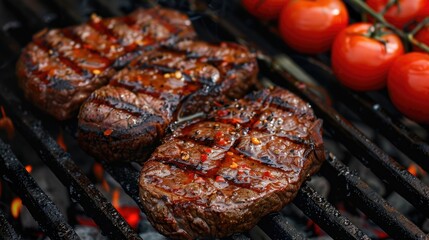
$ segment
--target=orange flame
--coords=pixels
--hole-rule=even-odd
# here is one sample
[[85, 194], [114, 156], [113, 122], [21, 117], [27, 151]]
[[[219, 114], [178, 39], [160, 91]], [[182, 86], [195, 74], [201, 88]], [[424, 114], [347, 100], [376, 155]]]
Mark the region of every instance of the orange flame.
[[116, 207], [114, 208], [119, 209], [120, 207], [119, 200], [120, 198], [120, 194], [119, 189], [114, 189], [112, 193], [112, 203], [113, 207]]
[[120, 190], [117, 188], [115, 188], [112, 193], [112, 204], [115, 209], [119, 212], [121, 216], [123, 216], [125, 220], [129, 223], [131, 227], [135, 229], [137, 228], [141, 218], [140, 215], [140, 211], [138, 207], [128, 206], [120, 206]]
[[106, 180], [105, 181], [104, 174], [104, 170], [101, 164], [96, 162], [93, 166], [93, 171], [95, 176], [101, 183], [102, 187], [105, 191], [110, 192], [110, 187]]
[[26, 165], [28, 166], [25, 166], [26, 171], [29, 173], [31, 173], [33, 168], [32, 167], [31, 165]]
[[9, 139], [12, 139], [14, 135], [15, 132], [14, 127], [12, 120], [8, 117], [7, 116], [3, 107], [4, 106], [0, 106], [0, 111], [1, 109], [2, 116], [0, 119], [0, 129], [4, 129], [6, 132]]
[[17, 197], [13, 199], [11, 203], [11, 212], [12, 216], [16, 219], [19, 217], [22, 207], [22, 200], [19, 198]]
[[417, 176], [417, 167], [413, 164], [412, 164], [408, 167], [407, 171], [408, 170], [412, 175]]
[[67, 147], [64, 140], [63, 134], [61, 128], [60, 131], [57, 137], [57, 140], [56, 140], [59, 146], [65, 151], [67, 151]]
[[417, 177], [419, 176], [423, 176], [426, 175], [426, 172], [418, 165], [414, 163], [411, 163], [408, 168], [407, 170], [413, 175]]

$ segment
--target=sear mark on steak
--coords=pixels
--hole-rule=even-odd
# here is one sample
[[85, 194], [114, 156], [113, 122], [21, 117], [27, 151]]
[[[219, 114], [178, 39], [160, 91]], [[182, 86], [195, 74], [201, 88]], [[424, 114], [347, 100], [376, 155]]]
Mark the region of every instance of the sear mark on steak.
[[325, 158], [322, 138], [321, 121], [315, 117], [310, 106], [292, 93], [279, 88], [267, 89], [252, 94], [225, 107], [220, 108], [207, 118], [198, 119], [180, 125], [173, 133], [166, 137], [142, 168], [140, 179], [140, 195], [148, 218], [155, 228], [168, 237], [184, 239], [191, 239], [207, 237], [225, 237], [237, 232], [247, 231], [253, 227], [262, 216], [281, 209], [294, 198], [304, 180], [318, 170]]
[[111, 161], [144, 161], [164, 135], [167, 128], [177, 117], [202, 111], [207, 112], [213, 107], [215, 102], [225, 102], [233, 98], [241, 98], [256, 82], [257, 66], [255, 56], [244, 47], [232, 43], [210, 44], [203, 42], [196, 42], [187, 41], [174, 47], [153, 50], [145, 52], [133, 61], [125, 68], [114, 75], [108, 85], [95, 91], [82, 106], [79, 114], [78, 131], [78, 140], [83, 149], [96, 158]]
[[127, 16], [103, 19], [95, 16], [87, 23], [77, 26], [60, 29], [44, 30], [35, 35], [32, 42], [25, 47], [17, 64], [17, 73], [20, 86], [23, 90], [26, 97], [37, 106], [60, 120], [70, 118], [89, 95], [96, 89], [108, 83], [109, 78], [114, 75], [117, 69], [122, 68], [131, 60], [143, 51], [163, 45], [173, 45], [181, 39], [192, 38], [196, 35], [187, 16], [176, 11], [158, 8], [137, 10]]

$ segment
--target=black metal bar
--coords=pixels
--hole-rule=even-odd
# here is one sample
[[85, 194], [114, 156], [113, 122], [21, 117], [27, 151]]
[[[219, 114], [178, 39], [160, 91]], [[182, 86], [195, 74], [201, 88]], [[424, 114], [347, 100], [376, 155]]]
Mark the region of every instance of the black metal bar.
[[43, 19], [43, 16], [38, 15], [31, 7], [35, 7], [40, 9], [40, 5], [38, 1], [28, 0], [5, 0], [4, 2], [6, 3], [13, 9], [17, 12], [20, 20], [25, 20], [26, 18], [26, 25], [33, 29], [41, 29], [49, 22], [45, 22], [45, 19]]
[[95, 221], [100, 227], [103, 233], [115, 239], [141, 239], [131, 228], [129, 225], [89, 179], [85, 175], [69, 156], [43, 128], [40, 121], [22, 107], [21, 101], [9, 90], [1, 82], [0, 87], [0, 99], [10, 115], [17, 128], [25, 136], [35, 149], [38, 149], [41, 159], [45, 162], [64, 185], [70, 187], [70, 193], [73, 198], [78, 201], [86, 211]]
[[247, 236], [243, 234], [235, 234], [227, 238], [229, 240], [250, 240], [252, 239]]
[[429, 152], [429, 144], [425, 143], [422, 139], [409, 131], [406, 127], [401, 124], [397, 123], [384, 111], [380, 105], [373, 103], [368, 99], [364, 98], [363, 94], [359, 94], [342, 87], [336, 82], [333, 80], [329, 83], [332, 88], [332, 92], [341, 97], [340, 101], [348, 106], [348, 108], [356, 113], [360, 116], [363, 116], [360, 119], [370, 126], [374, 127], [380, 130], [385, 137], [395, 146], [414, 161], [420, 165], [423, 169], [429, 172]]
[[12, 225], [8, 222], [6, 217], [2, 210], [0, 208], [0, 239], [21, 240], [21, 237], [15, 230]]
[[362, 211], [391, 236], [400, 239], [408, 239], [421, 240], [426, 238], [426, 234], [413, 223], [395, 209], [356, 175], [351, 172], [342, 162], [336, 159], [333, 155], [329, 155], [327, 163], [322, 166], [322, 171], [329, 180], [339, 186], [347, 197], [351, 201], [362, 210]]
[[305, 183], [302, 186], [293, 202], [302, 211], [315, 222], [334, 239], [363, 239], [367, 240], [371, 239], [345, 217], [340, 214], [330, 203]]
[[39, 223], [44, 232], [53, 239], [80, 239], [69, 224], [60, 211], [48, 196], [43, 191], [15, 156], [9, 146], [0, 139], [0, 159], [1, 171], [6, 182], [11, 185], [11, 189], [18, 194], [32, 215]]
[[[109, 16], [106, 17], [115, 16], [119, 16], [123, 15], [123, 13], [120, 9], [118, 5], [119, 5], [121, 1], [117, 1], [105, 0], [95, 0], [94, 4], [96, 4], [98, 8], [96, 9], [102, 9], [105, 14]], [[126, 1], [122, 1], [123, 2], [128, 2]]]
[[[89, 13], [90, 15], [90, 11], [86, 8], [89, 1], [84, 1], [64, 0], [44, 0], [45, 3], [46, 1], [46, 5], [54, 4], [62, 13], [64, 13], [67, 20], [74, 23], [81, 23], [86, 21], [88, 16]], [[80, 2], [80, 7], [79, 5]]]
[[[23, 33], [19, 30], [22, 30], [22, 23], [13, 15], [7, 9], [2, 1], [0, 1], [0, 42], [2, 50], [4, 49], [8, 49], [13, 52], [18, 52], [20, 49], [20, 43], [27, 40], [26, 38], [22, 39], [17, 39], [16, 43], [11, 37], [23, 38]], [[2, 53], [6, 53], [3, 50]]]
[[300, 233], [284, 218], [277, 213], [273, 213], [275, 214], [270, 214], [266, 216], [259, 221], [258, 226], [273, 240], [283, 240], [287, 239], [292, 240], [305, 240], [306, 238]]

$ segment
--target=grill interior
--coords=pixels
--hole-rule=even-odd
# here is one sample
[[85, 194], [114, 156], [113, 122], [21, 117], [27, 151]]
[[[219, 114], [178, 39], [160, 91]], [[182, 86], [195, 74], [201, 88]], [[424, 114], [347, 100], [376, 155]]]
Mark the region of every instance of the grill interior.
[[[424, 135], [428, 130], [427, 126], [420, 126], [414, 123], [406, 127], [400, 114], [390, 108], [385, 92], [367, 93], [358, 93], [347, 90], [336, 82], [328, 66], [329, 59], [326, 55], [309, 57], [297, 54], [287, 48], [276, 33], [274, 25], [262, 23], [251, 17], [240, 8], [238, 1], [195, 1], [189, 4], [184, 1], [168, 1], [108, 0], [79, 1], [67, 0], [2, 0], [0, 4], [0, 77], [0, 102], [20, 133], [69, 192], [71, 199], [79, 203], [100, 228], [104, 234], [112, 239], [141, 239], [85, 174], [78, 163], [85, 160], [75, 158], [73, 153], [67, 153], [58, 145], [47, 125], [61, 126], [68, 135], [75, 136], [76, 120], [57, 122], [35, 109], [23, 97], [16, 84], [14, 65], [21, 48], [30, 41], [32, 34], [46, 27], [61, 27], [85, 21], [94, 12], [104, 17], [123, 15], [140, 6], [147, 7], [159, 4], [185, 10], [190, 16], [201, 38], [211, 41], [223, 40], [234, 41], [248, 45], [259, 51], [260, 78], [266, 84], [275, 84], [289, 89], [310, 103], [318, 116], [324, 121], [324, 129], [329, 139], [333, 139], [374, 173], [393, 191], [397, 192], [417, 209], [424, 218], [429, 217], [429, 187], [407, 171], [403, 161], [392, 157], [381, 148], [379, 143], [371, 140], [351, 122], [357, 119], [374, 130], [424, 170], [429, 171], [429, 150], [428, 139]], [[346, 165], [346, 159], [336, 157], [328, 146], [328, 159], [324, 164], [320, 174], [329, 180], [337, 189], [339, 195], [348, 200], [388, 234], [392, 239], [428, 239], [427, 235], [416, 222], [410, 220], [394, 207]], [[43, 231], [52, 239], [79, 239], [72, 226], [24, 167], [22, 154], [13, 146], [0, 139], [0, 173], [3, 179], [22, 200]], [[355, 225], [315, 189], [306, 183], [301, 188], [293, 204], [297, 207], [334, 239], [370, 239], [365, 233]], [[306, 239], [305, 235], [294, 227], [288, 220], [276, 212], [264, 217], [257, 226], [272, 239]], [[138, 166], [131, 163], [112, 166], [103, 163], [104, 168], [122, 187], [127, 194], [140, 206], [137, 181], [139, 174]], [[4, 209], [0, 208], [0, 237], [6, 239], [21, 239], [21, 233], [17, 232]], [[322, 89], [314, 87], [314, 82], [325, 87], [333, 98], [333, 105], [329, 104]], [[251, 239], [250, 234], [244, 233], [229, 237], [233, 239]], [[352, 11], [352, 17], [358, 16]]]

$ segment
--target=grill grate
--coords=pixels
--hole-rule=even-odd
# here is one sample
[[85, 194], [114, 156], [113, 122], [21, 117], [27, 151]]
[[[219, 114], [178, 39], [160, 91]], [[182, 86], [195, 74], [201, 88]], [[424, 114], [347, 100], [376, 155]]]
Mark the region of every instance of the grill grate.
[[2, 141], [0, 141], [0, 157], [1, 173], [5, 176], [5, 180], [14, 186], [14, 190], [19, 195], [34, 217], [40, 224], [42, 229], [53, 239], [79, 239], [71, 226], [69, 225], [60, 211], [52, 201], [40, 188], [24, 167], [14, 155], [9, 147]]
[[[105, 233], [113, 239], [140, 239], [137, 235], [89, 180], [71, 158], [69, 154], [63, 151], [43, 127], [40, 122], [13, 91], [13, 68], [4, 66], [1, 71], [5, 73], [0, 84], [0, 103], [5, 106], [17, 128], [40, 154], [42, 159], [68, 189], [72, 198], [79, 202]], [[323, 102], [293, 76], [280, 68], [276, 59], [265, 58], [260, 61], [261, 71], [264, 76], [279, 85], [287, 87], [311, 103], [319, 117], [325, 121], [325, 128], [349, 149], [365, 165], [386, 181], [417, 208], [429, 216], [429, 188], [406, 171], [393, 159], [346, 120], [333, 108], [325, 106]], [[46, 26], [54, 27], [83, 22], [93, 10], [104, 16], [120, 15], [136, 6], [148, 6], [147, 2], [96, 0], [92, 6], [77, 4], [81, 1], [61, 0], [50, 1], [8, 0], [5, 8], [1, 6], [6, 1], [0, 2], [0, 12], [7, 12], [0, 17], [3, 30], [0, 34], [0, 45], [2, 52], [0, 59], [0, 67], [14, 61], [9, 56], [16, 56], [19, 50], [31, 37], [34, 32]], [[381, 196], [373, 191], [341, 162], [330, 154], [321, 171], [328, 180], [337, 184], [345, 195], [360, 209], [390, 235], [402, 239], [426, 239], [424, 232], [386, 202]], [[6, 144], [0, 142], [1, 157], [0, 162], [3, 177], [10, 183], [16, 184], [16, 191], [47, 234], [56, 239], [74, 239], [78, 238], [54, 205], [40, 189]], [[283, 46], [279, 38], [266, 27], [258, 22], [245, 22], [238, 18], [246, 14], [238, 10], [222, 12], [222, 18], [209, 9], [204, 9], [206, 14], [197, 16], [196, 27], [205, 38], [215, 39], [219, 38], [244, 42], [250, 42], [269, 55], [273, 56], [283, 51]], [[407, 155], [427, 170], [429, 166], [424, 160], [429, 156], [428, 145], [409, 131], [397, 125], [393, 118], [374, 106], [367, 96], [346, 91], [337, 84], [337, 92], [345, 93], [338, 98], [345, 99], [352, 109], [370, 116], [367, 120], [369, 125], [381, 129], [384, 135]], [[362, 231], [354, 225], [324, 198], [307, 184], [304, 184], [293, 203], [335, 239], [370, 239]], [[118, 181], [125, 191], [141, 208], [142, 204], [138, 195], [138, 180], [139, 169], [131, 163], [113, 167], [103, 164], [111, 176]], [[271, 239], [306, 239], [279, 214], [272, 214], [263, 218], [258, 225]], [[19, 240], [19, 236], [14, 230], [0, 211], [0, 236], [9, 236]], [[245, 235], [233, 235], [231, 239], [250, 239]], [[58, 15], [61, 11], [65, 13], [61, 22]], [[212, 32], [205, 24], [216, 27]], [[5, 28], [6, 24], [12, 24], [13, 28]], [[48, 203], [41, 207], [41, 202]], [[1, 9], [11, 9], [11, 12]], [[264, 39], [260, 36], [269, 36]]]
[[[125, 239], [140, 239], [137, 235], [124, 220], [121, 216], [97, 189], [74, 162], [68, 153], [64, 152], [60, 146], [55, 141], [41, 126], [41, 122], [29, 113], [24, 111], [20, 100], [5, 87], [0, 84], [0, 98], [10, 113], [13, 121], [19, 130], [26, 136], [28, 141], [39, 151], [41, 159], [47, 164], [62, 183], [68, 187], [71, 196], [82, 205], [87, 212], [93, 217], [105, 234], [114, 238]], [[47, 208], [45, 213], [49, 215], [49, 208]], [[8, 152], [5, 158], [12, 152]], [[9, 174], [15, 174], [12, 170]]]
[[355, 175], [341, 162], [331, 155], [328, 157], [328, 164], [324, 164], [322, 171], [327, 178], [332, 182], [341, 182], [346, 184], [340, 185], [342, 192], [350, 194], [349, 199], [363, 211], [380, 226], [388, 232], [401, 239], [423, 238], [426, 235], [415, 225], [401, 214], [382, 198], [364, 182]]
[[1, 209], [0, 210], [0, 236], [2, 239], [6, 239], [17, 240], [21, 239], [21, 236], [17, 234], [17, 233], [10, 223], [7, 220], [5, 215]]

